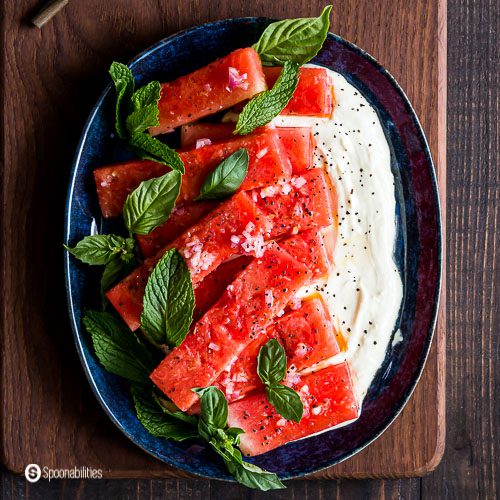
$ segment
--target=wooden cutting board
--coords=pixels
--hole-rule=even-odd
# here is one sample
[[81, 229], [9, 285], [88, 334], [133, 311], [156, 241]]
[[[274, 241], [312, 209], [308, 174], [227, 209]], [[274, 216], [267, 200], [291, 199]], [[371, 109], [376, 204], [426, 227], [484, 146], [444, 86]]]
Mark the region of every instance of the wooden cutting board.
[[[253, 0], [141, 0], [73, 1], [40, 30], [30, 25], [28, 21], [43, 2], [32, 0], [20, 0], [3, 4], [2, 102], [3, 106], [2, 177], [2, 217], [1, 290], [3, 299], [1, 313], [1, 438], [3, 461], [10, 470], [21, 473], [29, 462], [54, 468], [81, 466], [102, 468], [106, 477], [182, 477], [179, 472], [148, 456], [122, 435], [108, 419], [91, 393], [76, 353], [66, 311], [62, 247], [64, 207], [69, 171], [78, 139], [89, 111], [107, 81], [107, 69], [112, 60], [126, 61], [156, 41], [179, 30], [216, 19], [245, 16], [293, 17], [318, 15], [325, 0]], [[370, 52], [396, 77], [412, 101], [428, 138], [437, 165], [442, 203], [445, 199], [446, 79], [446, 0], [421, 0], [409, 3], [405, 0], [336, 0], [331, 30]], [[311, 476], [317, 478], [355, 477], [360, 478], [421, 476], [439, 464], [444, 449], [445, 299], [443, 295], [437, 331], [423, 376], [412, 397], [399, 418], [376, 442], [350, 460]]]

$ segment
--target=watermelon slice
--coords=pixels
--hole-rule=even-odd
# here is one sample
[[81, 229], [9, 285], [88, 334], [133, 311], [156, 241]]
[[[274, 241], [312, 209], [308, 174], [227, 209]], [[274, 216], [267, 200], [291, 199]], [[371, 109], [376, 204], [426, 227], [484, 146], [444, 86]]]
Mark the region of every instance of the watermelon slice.
[[[278, 135], [282, 142], [291, 164], [293, 174], [300, 174], [313, 167], [313, 159], [314, 141], [312, 135], [311, 129], [306, 127], [276, 127]], [[213, 142], [225, 140], [231, 137], [234, 129], [234, 124], [226, 123], [205, 123], [195, 123], [183, 126], [181, 130], [181, 143], [182, 147], [191, 147], [197, 144], [198, 141], [202, 141], [207, 139]]]
[[188, 228], [199, 221], [221, 203], [214, 201], [200, 201], [198, 202], [192, 202], [182, 203], [176, 206], [165, 223], [155, 229], [147, 235], [137, 235], [136, 238], [144, 258], [150, 257], [154, 255]]
[[266, 452], [292, 441], [303, 438], [353, 420], [358, 417], [358, 405], [353, 390], [348, 364], [344, 362], [324, 369], [301, 378], [291, 386], [298, 391], [304, 406], [304, 414], [299, 424], [282, 418], [269, 403], [263, 391], [247, 397], [229, 405], [228, 425], [232, 427], [239, 427], [246, 432], [240, 436], [241, 440], [240, 449], [245, 456], [255, 456]]
[[[334, 106], [334, 95], [332, 82], [325, 69], [321, 68], [301, 67], [299, 74], [299, 82], [292, 98], [281, 114], [288, 115], [300, 115], [324, 117], [331, 117]], [[264, 72], [267, 83], [270, 88], [273, 85], [281, 73], [282, 67], [265, 67]]]
[[[323, 227], [331, 224], [336, 221], [336, 205], [335, 192], [330, 189], [331, 185], [321, 170], [317, 169], [295, 179], [293, 184], [287, 182], [283, 185], [271, 186], [262, 190], [254, 190], [249, 193], [257, 203], [274, 221], [275, 226], [271, 232], [271, 237], [275, 238], [316, 227]], [[164, 247], [172, 240], [171, 225], [170, 218], [164, 225], [159, 227], [147, 236], [137, 236], [144, 257], [149, 257]], [[329, 238], [333, 237], [333, 243], [329, 242], [327, 249], [333, 252], [335, 230]], [[187, 211], [191, 207], [198, 212], [197, 202], [190, 205], [184, 205]], [[288, 191], [288, 195], [274, 194]], [[174, 212], [174, 225], [177, 218]], [[295, 189], [294, 184], [300, 187]], [[189, 214], [185, 216], [188, 221]]]
[[101, 212], [105, 218], [115, 217], [121, 214], [125, 200], [130, 193], [139, 186], [142, 181], [161, 176], [171, 170], [162, 164], [146, 160], [133, 160], [119, 163], [99, 168], [93, 171]]
[[333, 226], [325, 230], [312, 229], [299, 234], [295, 237], [282, 240], [279, 242], [280, 246], [298, 260], [306, 265], [310, 274], [310, 283], [328, 275], [333, 263], [333, 256], [335, 241]]
[[228, 108], [263, 91], [267, 88], [259, 55], [250, 47], [237, 50], [222, 58], [217, 60], [194, 72], [162, 85], [161, 96], [158, 106], [159, 110], [159, 126], [151, 128], [150, 132], [154, 135], [169, 132], [179, 126]]
[[198, 321], [218, 300], [226, 289], [234, 280], [239, 273], [246, 268], [253, 258], [249, 256], [244, 255], [228, 261], [222, 264], [196, 285], [194, 290], [195, 294], [195, 310], [193, 316], [193, 322]]
[[207, 138], [212, 142], [217, 142], [226, 140], [233, 137], [233, 132], [235, 127], [233, 123], [221, 123], [200, 122], [196, 123], [192, 123], [181, 127], [181, 148], [190, 148], [195, 146], [197, 142]]
[[278, 187], [270, 186], [260, 190], [260, 196], [256, 197], [257, 204], [267, 213], [274, 222], [271, 237], [275, 238], [304, 231], [315, 227], [320, 228], [332, 225], [336, 220], [337, 206], [336, 193], [327, 174], [321, 169], [313, 169], [303, 174], [292, 178], [290, 182]]
[[[285, 150], [275, 130], [264, 130], [263, 132], [233, 139], [220, 143], [207, 145], [201, 148], [180, 152], [180, 156], [184, 164], [185, 170], [182, 180], [181, 189], [177, 203], [191, 201], [199, 195], [200, 189], [207, 175], [222, 161], [240, 148], [247, 148], [249, 155], [249, 163], [247, 175], [240, 189], [244, 191], [273, 184], [291, 178], [291, 166]], [[144, 160], [124, 163], [99, 168], [94, 171], [100, 205], [105, 217], [118, 216], [121, 212], [126, 198], [141, 182], [164, 174], [171, 169], [160, 164]]]
[[267, 248], [263, 256], [255, 259], [243, 270], [226, 290], [217, 303], [204, 315], [181, 345], [173, 350], [152, 373], [150, 378], [181, 410], [186, 411], [197, 401], [198, 397], [191, 389], [195, 387], [205, 387], [213, 383], [221, 373], [242, 350], [268, 326], [276, 315], [296, 293], [307, 280], [306, 267], [272, 242]]
[[318, 294], [303, 301], [302, 305], [298, 310], [293, 310], [277, 320], [267, 328], [265, 335], [261, 335], [246, 347], [235, 362], [225, 371], [219, 377], [215, 383], [225, 394], [229, 402], [239, 399], [252, 390], [263, 386], [257, 373], [257, 357], [262, 346], [271, 338], [276, 338], [285, 348], [290, 373], [296, 373], [317, 363], [333, 356], [340, 352], [339, 346], [336, 339], [336, 332], [325, 304]]
[[246, 250], [260, 256], [263, 251], [263, 234], [270, 230], [269, 220], [259, 209], [249, 196], [244, 192], [239, 192], [214, 210], [206, 217], [191, 227], [155, 256], [151, 257], [113, 288], [105, 294], [120, 315], [133, 331], [140, 326], [140, 315], [142, 311], [142, 301], [145, 287], [148, 279], [154, 267], [165, 251], [171, 248], [177, 248], [184, 257], [190, 271], [193, 284], [197, 284], [220, 264], [228, 259], [240, 250], [240, 246], [236, 244], [234, 238], [239, 238], [245, 235], [245, 239], [248, 243]]

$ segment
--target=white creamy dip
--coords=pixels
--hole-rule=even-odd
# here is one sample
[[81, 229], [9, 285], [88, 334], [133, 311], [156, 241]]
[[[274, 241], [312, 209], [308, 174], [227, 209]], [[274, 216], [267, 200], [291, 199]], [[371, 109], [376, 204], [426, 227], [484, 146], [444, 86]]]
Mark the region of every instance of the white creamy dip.
[[[394, 180], [390, 166], [390, 150], [377, 114], [364, 97], [340, 74], [327, 70], [333, 80], [336, 104], [332, 118], [319, 119], [314, 117], [280, 116], [272, 121], [276, 126], [311, 126], [316, 143], [315, 161], [318, 166], [325, 166], [337, 190], [338, 202], [338, 237], [334, 257], [336, 263], [326, 283], [302, 291], [303, 295], [318, 291], [322, 294], [338, 329], [347, 341], [347, 350], [344, 355], [350, 364], [356, 395], [361, 403], [376, 373], [382, 364], [392, 335], [402, 299], [402, 282], [393, 259], [396, 230]], [[339, 362], [338, 356], [330, 362]]]

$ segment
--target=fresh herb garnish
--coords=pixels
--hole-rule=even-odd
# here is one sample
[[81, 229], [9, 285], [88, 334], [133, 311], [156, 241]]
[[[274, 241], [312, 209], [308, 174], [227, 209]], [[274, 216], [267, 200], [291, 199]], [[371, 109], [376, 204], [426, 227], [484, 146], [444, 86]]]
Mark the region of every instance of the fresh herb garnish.
[[282, 72], [271, 89], [263, 92], [252, 98], [244, 107], [238, 118], [238, 121], [234, 133], [236, 134], [245, 135], [250, 133], [258, 127], [266, 125], [284, 109], [292, 97], [298, 83], [299, 68], [298, 64], [286, 61], [284, 65]]
[[176, 407], [172, 401], [166, 401], [159, 397], [153, 392], [152, 396], [156, 402], [165, 414], [175, 419], [189, 424], [197, 428], [198, 422], [198, 418], [194, 415], [189, 415]]
[[135, 382], [144, 383], [149, 381], [149, 375], [156, 365], [151, 354], [139, 340], [136, 335], [112, 315], [108, 313], [89, 310], [84, 313], [83, 324], [92, 338], [94, 349], [98, 359], [106, 370], [114, 374]]
[[258, 41], [253, 47], [259, 54], [263, 64], [268, 66], [281, 65], [288, 61], [302, 65], [311, 60], [320, 50], [326, 38], [329, 27], [329, 17], [331, 12], [332, 6], [328, 5], [324, 9], [321, 15], [316, 18], [308, 18], [288, 19], [272, 23], [265, 30]]
[[141, 158], [161, 163], [183, 174], [185, 173], [184, 165], [178, 153], [167, 145], [146, 133], [137, 133], [129, 139], [129, 145]]
[[121, 139], [126, 139], [127, 137], [126, 119], [129, 113], [129, 105], [131, 97], [134, 91], [135, 81], [130, 69], [126, 65], [117, 62], [113, 62], [109, 70], [109, 73], [114, 83], [116, 91], [115, 129], [118, 135]]
[[222, 161], [206, 178], [201, 188], [200, 194], [195, 200], [220, 199], [225, 198], [231, 195], [240, 187], [246, 176], [248, 171], [249, 156], [246, 147], [238, 150]]
[[241, 453], [237, 447], [240, 440], [239, 436], [245, 431], [238, 428], [227, 428], [228, 404], [224, 395], [217, 387], [210, 387], [192, 390], [200, 396], [201, 402], [201, 410], [198, 425], [199, 434], [210, 443], [212, 447], [222, 458], [228, 470], [236, 479], [240, 483], [248, 487], [262, 490], [281, 489], [285, 487], [276, 474], [264, 470], [250, 463], [243, 461]]
[[127, 262], [134, 258], [134, 240], [130, 238], [125, 238], [115, 235], [94, 235], [85, 237], [73, 248], [63, 245], [69, 252], [84, 263], [92, 265], [106, 265], [116, 258], [118, 258], [124, 262]]
[[181, 174], [174, 170], [162, 176], [144, 181], [128, 196], [124, 204], [123, 210], [123, 214], [125, 225], [130, 233], [145, 235], [149, 233], [155, 228], [167, 220], [179, 194], [181, 183]]
[[147, 283], [143, 300], [143, 311], [141, 315], [141, 327], [151, 342], [157, 345], [166, 344], [170, 346], [177, 346], [183, 341], [189, 330], [192, 321], [194, 306], [194, 293], [189, 270], [183, 258], [176, 249], [169, 249], [156, 265]]
[[116, 88], [116, 117], [115, 126], [117, 134], [120, 138], [128, 141], [129, 147], [137, 153], [142, 159], [149, 159], [169, 166], [174, 170], [184, 173], [183, 162], [177, 152], [159, 140], [146, 133], [147, 129], [159, 125], [159, 117], [158, 102], [161, 96], [161, 84], [157, 81], [153, 81], [145, 85], [134, 92], [135, 80], [129, 68], [124, 64], [113, 62], [109, 71]]
[[194, 416], [191, 421], [185, 421], [175, 417], [163, 409], [154, 398], [151, 392], [151, 387], [146, 387], [132, 384], [131, 391], [138, 419], [148, 432], [154, 436], [179, 441], [199, 437], [196, 426], [197, 420]]
[[268, 400], [280, 415], [289, 420], [300, 422], [303, 412], [303, 404], [298, 394], [292, 389], [279, 383], [286, 377], [287, 362], [285, 350], [276, 339], [271, 339], [260, 349], [258, 357], [258, 374], [261, 380], [265, 385]]
[[161, 86], [158, 81], [153, 81], [138, 89], [131, 97], [132, 110], [126, 120], [126, 126], [132, 138], [135, 134], [143, 132], [150, 127], [158, 125], [159, 121], [159, 117], [158, 102], [160, 98]]
[[108, 302], [104, 294], [119, 281], [131, 272], [137, 265], [136, 258], [126, 262], [119, 258], [113, 258], [105, 267], [101, 278], [100, 285], [101, 297], [104, 310]]

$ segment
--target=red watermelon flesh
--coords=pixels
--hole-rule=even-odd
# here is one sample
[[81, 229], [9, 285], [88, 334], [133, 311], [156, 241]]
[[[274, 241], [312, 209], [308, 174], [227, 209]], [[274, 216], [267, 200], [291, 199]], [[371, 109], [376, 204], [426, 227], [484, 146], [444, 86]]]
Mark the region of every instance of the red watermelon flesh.
[[[334, 94], [332, 82], [325, 69], [319, 68], [301, 67], [299, 74], [299, 81], [293, 96], [281, 114], [288, 115], [299, 115], [323, 117], [331, 117], [334, 106]], [[282, 67], [265, 67], [264, 72], [268, 86], [272, 87], [282, 71]]]
[[288, 252], [298, 260], [306, 265], [311, 275], [310, 280], [311, 283], [323, 277], [327, 276], [331, 269], [335, 239], [332, 235], [333, 232], [329, 227], [326, 231], [315, 229], [299, 233], [296, 237], [284, 239], [279, 242], [280, 246]]
[[241, 272], [215, 305], [211, 308], [195, 326], [180, 346], [174, 349], [151, 374], [151, 379], [181, 410], [186, 411], [197, 401], [198, 397], [191, 388], [209, 386], [242, 350], [266, 328], [277, 314], [304, 284], [307, 279], [305, 267], [277, 245], [272, 242], [267, 248], [263, 256], [255, 259]]
[[[301, 176], [293, 177], [289, 183], [280, 183], [279, 185], [261, 189], [256, 189], [248, 192], [248, 197], [252, 199], [256, 206], [255, 210], [261, 209], [268, 219], [265, 225], [269, 230], [263, 237], [279, 237], [309, 230], [311, 228], [324, 228], [336, 222], [335, 214], [337, 209], [335, 192], [327, 175], [322, 169], [314, 169]], [[240, 252], [247, 253], [253, 253], [256, 249], [252, 249], [252, 243], [245, 240], [245, 233], [239, 234], [233, 231], [233, 234], [240, 240], [237, 244], [234, 240], [232, 244], [241, 246]], [[329, 252], [333, 252], [334, 239], [329, 235], [329, 241], [325, 248]], [[317, 235], [310, 233], [306, 237], [318, 239]], [[288, 187], [288, 194], [282, 195], [284, 188]], [[328, 232], [323, 231], [323, 240]], [[315, 244], [322, 246], [319, 240]], [[268, 189], [273, 189], [270, 196]], [[302, 254], [302, 260], [306, 259]]]
[[335, 355], [340, 351], [336, 338], [336, 332], [325, 304], [318, 294], [303, 301], [300, 308], [289, 312], [280, 318], [276, 319], [267, 329], [265, 335], [261, 335], [246, 347], [229, 369], [221, 374], [215, 383], [225, 394], [229, 402], [239, 399], [251, 391], [263, 386], [257, 373], [257, 357], [262, 346], [271, 338], [276, 338], [283, 346], [286, 353], [289, 370], [294, 373], [298, 372]]
[[158, 104], [159, 112], [159, 126], [151, 128], [150, 132], [154, 135], [170, 132], [174, 128], [228, 108], [263, 91], [267, 88], [259, 55], [251, 48], [243, 48], [235, 51], [224, 57], [213, 62], [202, 68], [168, 83], [162, 84], [161, 97]]
[[137, 235], [136, 238], [144, 258], [150, 257], [154, 255], [188, 228], [199, 221], [210, 212], [217, 207], [220, 203], [215, 201], [201, 201], [197, 202], [186, 202], [175, 206], [174, 209], [165, 223], [159, 226], [147, 235]]
[[235, 279], [238, 274], [247, 267], [250, 262], [252, 261], [253, 257], [245, 255], [228, 261], [222, 264], [208, 275], [194, 287], [195, 297], [195, 310], [193, 316], [193, 322], [198, 321], [218, 300], [226, 289]]
[[191, 273], [191, 278], [194, 285], [199, 282], [219, 265], [238, 252], [240, 247], [232, 241], [232, 237], [244, 233], [252, 243], [253, 247], [247, 246], [247, 250], [256, 252], [260, 255], [263, 250], [263, 240], [262, 235], [270, 230], [269, 220], [244, 191], [235, 195], [211, 212], [203, 219], [191, 227], [154, 256], [149, 258], [127, 277], [106, 293], [107, 297], [124, 320], [133, 331], [140, 326], [140, 315], [142, 311], [142, 300], [147, 281], [154, 267], [163, 254], [170, 248], [177, 248], [184, 257]]
[[207, 175], [223, 160], [241, 148], [247, 148], [249, 158], [248, 173], [239, 190], [245, 191], [269, 185], [274, 185], [280, 181], [291, 179], [291, 165], [285, 150], [275, 130], [266, 129], [261, 132], [242, 137], [234, 137], [226, 141], [207, 145], [199, 148], [181, 152], [181, 157], [184, 163], [186, 173], [183, 178], [181, 190], [179, 197], [180, 201], [190, 201], [199, 195], [201, 187]]
[[256, 202], [273, 221], [273, 229], [271, 233], [272, 239], [304, 231], [315, 227], [320, 228], [332, 225], [336, 221], [337, 205], [336, 193], [328, 176], [322, 169], [313, 169], [299, 176], [293, 177], [290, 182], [278, 187], [270, 186], [260, 190], [260, 195], [255, 198]]
[[132, 160], [98, 168], [93, 172], [101, 211], [105, 218], [116, 217], [122, 213], [124, 203], [127, 197], [133, 190], [137, 188], [142, 181], [163, 175], [171, 169], [165, 165], [147, 160]]
[[304, 412], [300, 423], [282, 418], [268, 402], [264, 390], [246, 397], [229, 405], [228, 426], [233, 427], [238, 427], [246, 431], [241, 436], [240, 449], [245, 456], [253, 456], [261, 454], [283, 445], [289, 442], [309, 436], [357, 418], [359, 409], [354, 393], [349, 369], [347, 363], [343, 362], [323, 369], [319, 371], [303, 377], [299, 377], [292, 387], [299, 393], [304, 406]]
[[190, 148], [195, 146], [197, 142], [203, 139], [207, 139], [213, 142], [217, 142], [226, 140], [234, 136], [233, 133], [235, 127], [233, 123], [220, 123], [201, 122], [197, 123], [192, 123], [181, 127], [181, 148]]
[[[313, 167], [313, 158], [314, 142], [311, 129], [306, 127], [278, 127], [276, 130], [290, 161], [293, 175], [300, 174]], [[199, 140], [208, 139], [213, 142], [217, 141], [221, 141], [231, 137], [234, 129], [234, 124], [224, 123], [202, 123], [190, 124], [182, 127], [181, 132], [181, 143], [182, 147], [193, 147]]]
[[[244, 148], [248, 150], [249, 158], [248, 173], [240, 188], [244, 191], [274, 184], [280, 181], [287, 180], [291, 177], [291, 165], [285, 150], [275, 130], [266, 129], [261, 132], [243, 137], [233, 138], [222, 143], [210, 144], [200, 148], [179, 152], [185, 168], [180, 192], [177, 203], [191, 201], [200, 194], [200, 189], [207, 175], [223, 160], [239, 149]], [[104, 217], [114, 217], [120, 215], [127, 196], [143, 181], [163, 175], [171, 169], [163, 165], [146, 160], [126, 162], [99, 168], [94, 171], [99, 201]]]

